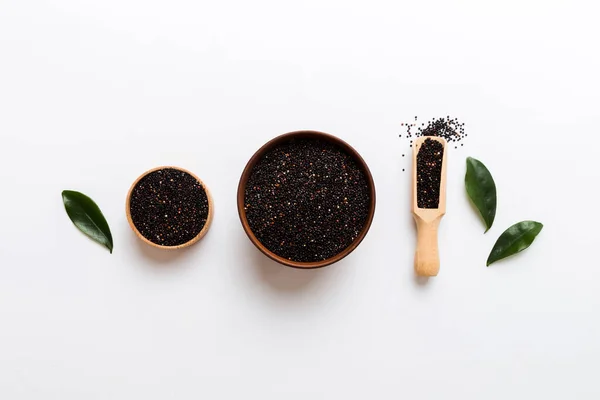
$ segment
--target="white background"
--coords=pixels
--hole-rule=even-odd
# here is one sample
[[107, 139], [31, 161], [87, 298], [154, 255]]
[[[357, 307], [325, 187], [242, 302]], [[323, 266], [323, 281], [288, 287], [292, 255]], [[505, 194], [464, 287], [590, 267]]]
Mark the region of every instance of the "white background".
[[[600, 264], [598, 260], [598, 115], [600, 108], [600, 30], [593, 2], [561, 1], [310, 1], [0, 0], [0, 399], [443, 399], [599, 399], [600, 341]], [[377, 185], [377, 210], [369, 236], [347, 259], [324, 270], [303, 271], [279, 266], [260, 254], [247, 239], [238, 220], [235, 198], [240, 173], [253, 152], [275, 135], [298, 129], [316, 129], [337, 135], [352, 144], [369, 163]], [[465, 121], [469, 140], [449, 154], [448, 211], [440, 229], [441, 274], [425, 284], [414, 279], [412, 269], [415, 235], [409, 204], [408, 146], [400, 140], [401, 122], [450, 115]], [[216, 216], [210, 232], [198, 245], [176, 253], [159, 252], [138, 241], [127, 225], [124, 210], [126, 191], [139, 174], [158, 165], [178, 165], [196, 172], [214, 193]], [[76, 230], [65, 215], [60, 194], [63, 189], [81, 190], [99, 203], [111, 226], [116, 247], [112, 255]], [[495, 225], [487, 235], [464, 192], [465, 157], [479, 157], [492, 171], [499, 190], [499, 206]], [[486, 269], [485, 260], [498, 235], [508, 226], [523, 219], [541, 220], [546, 226], [530, 250]]]

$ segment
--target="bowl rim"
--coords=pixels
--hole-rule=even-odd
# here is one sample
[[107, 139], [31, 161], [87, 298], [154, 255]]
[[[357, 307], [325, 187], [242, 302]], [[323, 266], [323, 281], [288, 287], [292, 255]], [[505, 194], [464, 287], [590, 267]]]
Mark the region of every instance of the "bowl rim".
[[[159, 166], [146, 171], [135, 180], [129, 189], [126, 200], [126, 214], [129, 225], [139, 239], [153, 247], [165, 250], [174, 250], [184, 248], [194, 244], [204, 237], [210, 228], [213, 218], [214, 212], [214, 208], [212, 196], [208, 188], [200, 178], [189, 170], [175, 166]], [[206, 222], [200, 232], [193, 238], [186, 242], [179, 245], [172, 246], [168, 246], [157, 244], [149, 240], [141, 234], [135, 225], [131, 217], [130, 204], [132, 194], [134, 189], [141, 179], [153, 172], [166, 169], [174, 169], [188, 174], [195, 178], [202, 186], [207, 196], [208, 202], [208, 213]]]
[[[251, 242], [264, 254], [271, 259], [283, 265], [295, 268], [306, 269], [322, 268], [342, 260], [358, 247], [368, 233], [374, 217], [376, 204], [376, 192], [373, 177], [367, 164], [360, 154], [349, 144], [336, 136], [323, 132], [311, 130], [300, 130], [279, 135], [267, 142], [255, 152], [246, 165], [240, 178], [237, 195], [238, 214], [244, 230]], [[325, 260], [312, 262], [301, 262], [293, 261], [277, 255], [266, 248], [256, 237], [252, 231], [247, 220], [245, 209], [245, 188], [253, 168], [265, 153], [277, 145], [295, 138], [309, 138], [325, 140], [339, 146], [355, 160], [363, 171], [366, 178], [370, 196], [369, 207], [369, 213], [364, 225], [356, 239], [346, 248], [341, 252]]]

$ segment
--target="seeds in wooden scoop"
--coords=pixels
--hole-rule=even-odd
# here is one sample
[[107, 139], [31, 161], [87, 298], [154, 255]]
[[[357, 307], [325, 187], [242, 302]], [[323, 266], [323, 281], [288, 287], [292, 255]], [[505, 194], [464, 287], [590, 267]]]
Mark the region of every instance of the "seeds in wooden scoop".
[[417, 154], [417, 202], [418, 208], [433, 209], [437, 209], [439, 205], [440, 188], [442, 163], [443, 159], [444, 147], [440, 142], [427, 138], [421, 145]]

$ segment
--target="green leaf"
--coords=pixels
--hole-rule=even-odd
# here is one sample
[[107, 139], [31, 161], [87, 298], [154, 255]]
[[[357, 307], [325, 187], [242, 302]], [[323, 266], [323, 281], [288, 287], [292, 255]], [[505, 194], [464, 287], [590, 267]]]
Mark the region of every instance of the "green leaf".
[[113, 249], [113, 241], [109, 226], [101, 211], [95, 202], [87, 196], [79, 192], [75, 191], [66, 190], [62, 192], [63, 203], [68, 216], [77, 228], [92, 239], [108, 248], [111, 254]]
[[522, 221], [508, 228], [499, 238], [495, 244], [487, 260], [487, 266], [488, 266], [497, 261], [520, 252], [528, 248], [543, 228], [543, 224], [533, 221]]
[[473, 158], [467, 157], [467, 169], [465, 179], [466, 190], [471, 200], [478, 210], [486, 225], [486, 233], [492, 226], [496, 215], [497, 199], [496, 186], [491, 174], [484, 164]]

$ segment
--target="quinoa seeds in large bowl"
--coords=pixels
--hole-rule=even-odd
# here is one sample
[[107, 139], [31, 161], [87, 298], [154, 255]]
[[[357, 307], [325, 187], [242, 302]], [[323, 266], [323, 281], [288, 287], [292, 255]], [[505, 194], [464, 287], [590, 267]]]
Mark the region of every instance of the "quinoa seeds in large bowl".
[[353, 157], [341, 147], [327, 140], [316, 138], [291, 138], [276, 145], [265, 153], [252, 168], [244, 190], [244, 213], [250, 229], [260, 243], [271, 252], [278, 256], [295, 262], [308, 263], [324, 261], [341, 253], [359, 237], [371, 214], [370, 186], [365, 172]]

